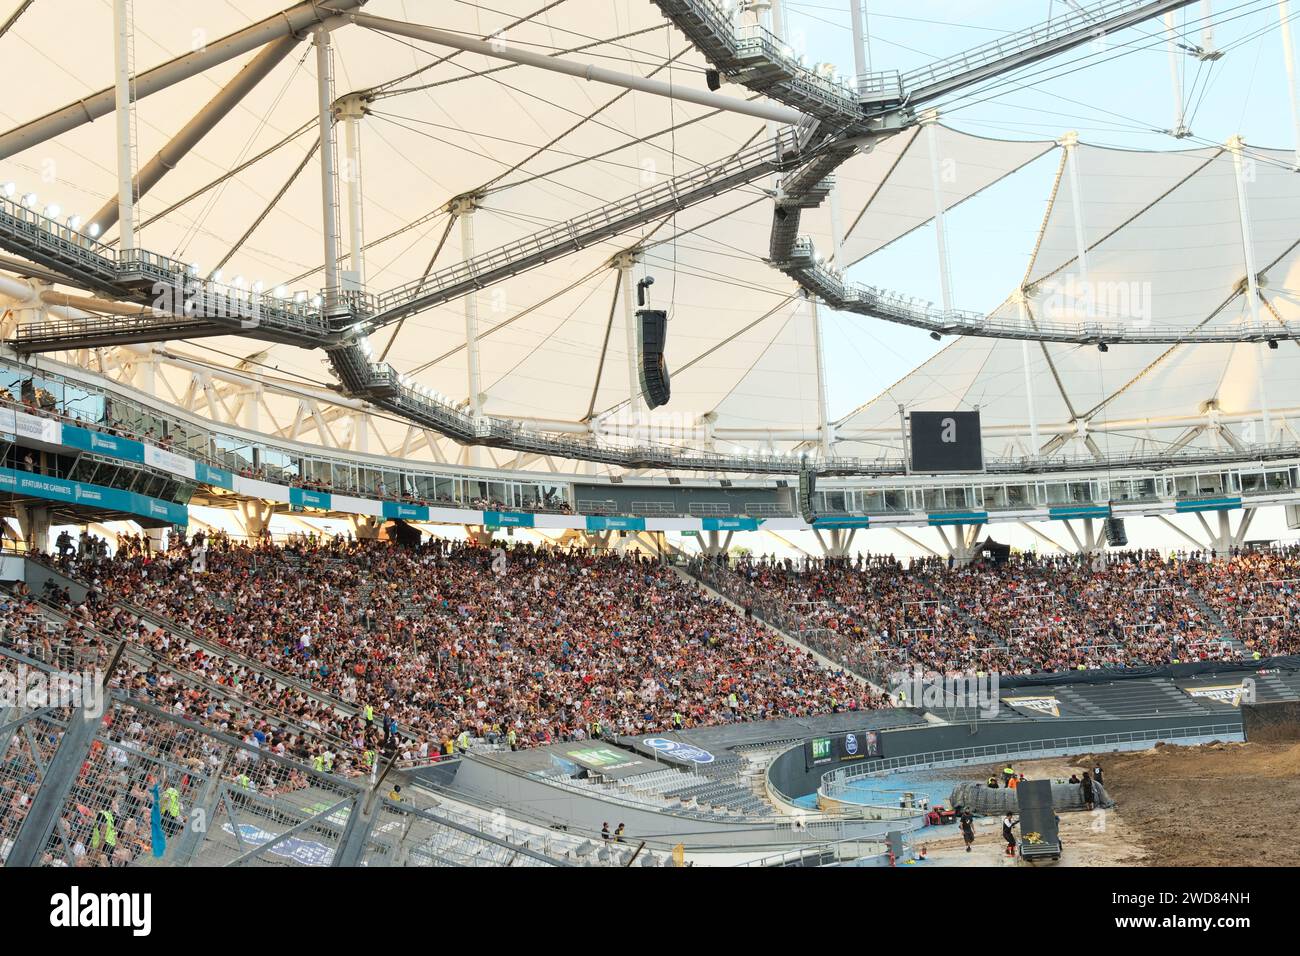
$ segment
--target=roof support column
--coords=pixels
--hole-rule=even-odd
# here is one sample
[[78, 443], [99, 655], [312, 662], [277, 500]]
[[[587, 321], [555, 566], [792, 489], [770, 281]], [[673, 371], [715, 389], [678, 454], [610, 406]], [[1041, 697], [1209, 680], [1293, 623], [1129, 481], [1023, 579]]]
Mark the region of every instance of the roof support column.
[[[467, 364], [467, 383], [470, 412], [476, 420], [482, 416], [483, 402], [481, 383], [478, 325], [478, 299], [476, 290], [464, 296]], [[476, 253], [473, 227], [473, 213], [477, 206], [476, 197], [464, 196], [453, 201], [452, 212], [458, 217], [461, 231], [462, 261], [470, 261]], [[471, 465], [478, 465], [480, 457], [480, 448], [471, 445], [468, 450]]]
[[1201, 44], [1203, 55], [1208, 58], [1215, 55], [1214, 40], [1214, 26], [1212, 16], [1212, 0], [1201, 0], [1202, 40]]
[[1279, 15], [1281, 22], [1280, 28], [1292, 117], [1296, 138], [1296, 167], [1300, 169], [1300, 93], [1297, 89], [1294, 48], [1289, 9], [1289, 0], [1278, 0]]
[[865, 0], [849, 0], [850, 16], [853, 44], [855, 75], [860, 78], [870, 71], [870, 62], [865, 14], [863, 8]]
[[[1247, 166], [1243, 159], [1244, 140], [1238, 135], [1228, 141], [1227, 148], [1232, 152], [1233, 158], [1244, 263], [1246, 271], [1246, 288], [1251, 324], [1256, 327], [1260, 326], [1258, 278], [1246, 190]], [[1272, 442], [1272, 422], [1268, 402], [1264, 370], [1264, 342], [1258, 342], [1254, 347], [1259, 401], [1264, 430], [1262, 445]], [[1249, 168], [1253, 174], [1253, 163]]]
[[1182, 82], [1180, 71], [1180, 61], [1181, 57], [1178, 45], [1176, 12], [1171, 10], [1164, 15], [1174, 106], [1174, 124], [1171, 132], [1177, 138], [1184, 138], [1190, 134], [1185, 123]]
[[[1031, 372], [1030, 351], [1028, 340], [1022, 340], [1021, 344], [1023, 373], [1024, 373], [1028, 419], [1030, 431], [1032, 458], [1038, 459], [1042, 446], [1037, 417], [1033, 377]], [[1021, 323], [1028, 325], [1027, 305], [1024, 293], [1021, 291], [1018, 298]]]
[[621, 292], [624, 306], [626, 350], [627, 354], [628, 395], [629, 425], [632, 429], [631, 436], [635, 439], [641, 416], [641, 400], [638, 364], [639, 349], [632, 278], [632, 271], [636, 260], [630, 252], [617, 257], [616, 264], [620, 274]]
[[1090, 286], [1087, 252], [1086, 231], [1083, 216], [1078, 151], [1078, 132], [1070, 131], [1059, 141], [1066, 152], [1066, 163], [1069, 175], [1072, 211], [1075, 231], [1076, 252], [1081, 290], [1085, 298], [1085, 313], [1091, 318], [1095, 307], [1095, 299]]
[[323, 306], [327, 313], [337, 305], [340, 284], [338, 262], [338, 205], [335, 137], [332, 106], [333, 102], [332, 64], [330, 32], [323, 27], [317, 30], [314, 37], [316, 57], [318, 92], [318, 116], [320, 132], [320, 165], [321, 171], [325, 290]]
[[820, 439], [820, 455], [823, 460], [830, 458], [833, 438], [827, 410], [827, 389], [825, 372], [824, 349], [818, 299], [810, 296], [809, 301], [815, 357], [817, 400], [818, 428]]
[[135, 248], [134, 190], [134, 148], [132, 138], [133, 113], [132, 102], [132, 83], [134, 68], [132, 10], [132, 0], [114, 0], [115, 112], [116, 131], [120, 251], [130, 254]]
[[350, 262], [350, 271], [354, 274], [355, 288], [362, 289], [365, 285], [364, 261], [363, 203], [362, 172], [360, 153], [360, 119], [369, 111], [360, 94], [351, 94], [340, 99], [338, 106], [338, 117], [343, 120], [345, 147], [347, 156], [344, 167], [344, 179], [347, 185]]
[[953, 308], [952, 283], [944, 214], [944, 208], [941, 191], [941, 175], [937, 128], [940, 114], [935, 110], [929, 110], [921, 117], [920, 122], [926, 131], [931, 171], [931, 178], [934, 207], [934, 220], [943, 309], [945, 314], [951, 313]]

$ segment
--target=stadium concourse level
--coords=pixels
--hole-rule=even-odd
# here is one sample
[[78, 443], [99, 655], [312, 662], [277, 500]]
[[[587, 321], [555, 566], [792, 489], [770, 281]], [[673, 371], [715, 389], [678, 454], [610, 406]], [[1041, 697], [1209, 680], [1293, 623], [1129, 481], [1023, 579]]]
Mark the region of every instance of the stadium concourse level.
[[947, 674], [970, 670], [1022, 674], [1294, 655], [1300, 650], [1300, 548], [1238, 552], [1221, 559], [1202, 553], [1179, 553], [1164, 557], [1155, 552], [1109, 553], [1103, 563], [1071, 557], [1014, 556], [1003, 564], [982, 562], [954, 568], [945, 559], [929, 558], [905, 564], [891, 556], [861, 556], [847, 560], [778, 561], [741, 559], [729, 567], [698, 558], [690, 572], [755, 614], [771, 621], [829, 658], [871, 679], [885, 680], [890, 673], [917, 668]]
[[[76, 644], [90, 634], [125, 634], [177, 670], [191, 672], [264, 710], [270, 745], [318, 765], [324, 755], [335, 772], [363, 772], [389, 739], [411, 760], [451, 753], [466, 738], [519, 747], [604, 734], [667, 731], [679, 713], [683, 726], [811, 715], [876, 706], [856, 679], [822, 669], [811, 657], [663, 565], [645, 559], [520, 546], [497, 549], [435, 540], [415, 549], [340, 539], [249, 546], [218, 536], [204, 542], [200, 559], [192, 542], [158, 554], [147, 551], [143, 538], [124, 538], [112, 558], [70, 552], [46, 558], [53, 567], [90, 587], [85, 601], [70, 609], [67, 639]], [[198, 688], [179, 689], [154, 675], [134, 687], [167, 710], [182, 710], [200, 722], [231, 720]], [[320, 733], [328, 756], [301, 736], [283, 747], [274, 726], [276, 718]], [[16, 622], [35, 613], [18, 600], [4, 609], [4, 642], [10, 643]], [[266, 728], [236, 723], [242, 735], [266, 746]], [[56, 588], [45, 596], [58, 605], [67, 599]]]
[[[20, 395], [0, 385], [0, 407], [108, 435], [156, 445], [163, 450], [179, 450], [211, 466], [228, 469], [241, 477], [271, 482], [285, 481], [298, 488], [335, 494], [369, 496], [423, 506], [468, 507], [481, 510], [505, 510], [555, 514], [573, 514], [573, 507], [557, 492], [541, 492], [536, 499], [507, 503], [488, 496], [461, 499], [439, 495], [418, 495], [403, 486], [390, 487], [380, 478], [365, 484], [353, 481], [332, 481], [300, 475], [287, 475], [283, 470], [251, 465], [231, 456], [219, 460], [176, 439], [176, 435], [166, 431], [168, 422], [162, 418], [133, 422], [117, 416], [112, 401], [106, 401], [102, 421], [93, 421], [78, 414], [59, 414], [57, 398], [45, 388], [33, 386], [31, 378], [21, 382]], [[19, 451], [16, 445], [5, 452], [4, 465], [52, 477], [69, 478], [53, 464], [41, 469], [30, 450]]]

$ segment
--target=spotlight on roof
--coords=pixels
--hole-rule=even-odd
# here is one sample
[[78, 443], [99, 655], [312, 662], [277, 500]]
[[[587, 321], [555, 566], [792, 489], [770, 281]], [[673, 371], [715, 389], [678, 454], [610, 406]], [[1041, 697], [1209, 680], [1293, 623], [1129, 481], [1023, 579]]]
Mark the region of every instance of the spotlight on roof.
[[46, 217], [53, 220], [57, 220], [61, 212], [61, 207], [56, 203], [50, 203], [44, 208], [43, 213]]
[[33, 209], [37, 206], [38, 199], [37, 194], [29, 192], [22, 197], [21, 204], [28, 209]]
[[81, 224], [81, 217], [75, 214], [66, 219], [66, 224], [69, 229], [73, 231], [78, 231]]
[[1279, 346], [1277, 340], [1271, 338], [1268, 342], [1268, 348], [1271, 350], [1277, 350]]
[[9, 181], [0, 186], [0, 190], [6, 198], [12, 198], [16, 192], [16, 183]]
[[1103, 342], [1098, 343], [1098, 348], [1100, 352], [1105, 353], [1109, 351], [1108, 343]]
[[96, 223], [91, 223], [87, 228], [88, 235], [92, 238], [96, 238], [100, 235], [101, 227]]

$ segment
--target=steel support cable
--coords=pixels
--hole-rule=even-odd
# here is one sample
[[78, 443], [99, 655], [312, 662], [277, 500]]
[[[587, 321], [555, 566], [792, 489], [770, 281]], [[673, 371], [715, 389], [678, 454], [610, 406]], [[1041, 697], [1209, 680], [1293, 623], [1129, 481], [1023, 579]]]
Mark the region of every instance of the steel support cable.
[[[963, 94], [941, 107], [941, 111], [950, 113], [986, 101], [991, 98], [987, 96], [975, 103], [963, 103], [970, 97], [996, 91], [1001, 87], [1014, 86], [1018, 89], [1024, 89], [1031, 85], [1029, 81], [1041, 82], [1045, 79], [1056, 79], [1139, 52], [1151, 50], [1165, 43], [1165, 38], [1159, 37], [1147, 45], [1135, 45], [1141, 41], [1135, 40], [1120, 44], [1117, 52], [1089, 52], [1064, 63], [1032, 64], [1016, 70], [1005, 76], [992, 79], [986, 84], [980, 84], [978, 89]], [[1258, 12], [1257, 8], [1224, 20], [1215, 18], [1228, 10], [1204, 20], [1213, 20], [1218, 24], [1231, 21]], [[1268, 4], [1273, 0], [1248, 0], [1230, 10], [1236, 10], [1256, 4]], [[1034, 69], [1033, 73], [1023, 73], [1028, 69]], [[1065, 72], [1057, 72], [1065, 68]]]
[[319, 136], [279, 190], [240, 238], [230, 249], [209, 274], [209, 278], [228, 263], [268, 216], [296, 181], [320, 147]]
[[523, 364], [535, 356], [587, 303], [601, 289], [598, 282], [555, 326], [551, 331], [547, 333], [514, 364], [500, 375], [484, 389], [485, 394], [495, 389], [507, 378], [514, 374]]
[[[414, 221], [391, 232], [385, 236], [366, 244], [362, 249], [368, 250], [385, 242], [389, 241], [398, 236], [429, 221], [446, 210], [449, 204], [450, 200], [437, 209]], [[573, 111], [562, 108], [565, 112], [569, 112], [577, 116], [581, 116], [579, 122], [572, 127], [554, 141], [555, 142], [579, 128], [587, 122], [595, 122], [599, 125], [621, 136], [625, 137], [629, 135], [624, 131], [595, 120], [594, 117], [614, 103], [618, 101], [624, 94], [620, 94], [608, 103], [601, 107], [591, 114], [584, 116]], [[408, 129], [408, 131], [423, 135], [435, 140], [435, 141], [461, 149], [483, 158], [494, 159], [483, 153], [479, 153], [457, 144], [453, 144], [420, 130], [414, 130], [404, 126], [392, 118], [393, 114], [375, 113], [376, 116], [380, 116], [400, 127]], [[302, 280], [314, 274], [324, 268], [324, 265], [300, 274], [288, 280], [288, 284], [292, 284]], [[489, 181], [489, 185], [493, 182], [499, 181], [500, 178], [517, 170], [519, 166], [527, 162], [534, 157], [530, 156], [515, 166], [498, 175], [495, 179]], [[469, 79], [478, 76], [485, 76], [485, 73], [476, 73], [472, 72], [459, 79]], [[642, 141], [640, 140], [633, 140], [616, 149], [627, 148]], [[506, 84], [500, 84], [518, 92], [526, 92], [517, 90], [517, 89]], [[547, 147], [541, 147], [534, 156], [539, 154], [547, 149]], [[393, 37], [404, 45], [409, 45], [399, 38]], [[590, 198], [596, 199], [603, 202], [599, 197], [591, 196], [588, 194]], [[546, 177], [553, 174], [549, 172], [541, 175]], [[533, 177], [527, 182], [530, 182], [540, 177]], [[411, 120], [413, 122], [423, 122], [425, 121]], [[689, 51], [684, 50], [682, 55]], [[466, 67], [460, 67], [463, 69], [469, 69]], [[508, 186], [501, 188], [510, 188]], [[525, 94], [530, 96], [533, 94]]]
[[[273, 101], [259, 120], [257, 125], [247, 139], [245, 145], [241, 151], [241, 156], [247, 153], [256, 138], [268, 124], [269, 118], [285, 97], [311, 51], [310, 47], [305, 49]], [[183, 258], [189, 244], [202, 228], [203, 223], [211, 213], [229, 181], [225, 180], [216, 195], [210, 196], [192, 223], [184, 232], [172, 252], [173, 257]]]
[[[1223, 147], [1157, 196], [1152, 199], [1127, 218], [1086, 247], [1085, 253], [1090, 253], [1136, 221], [1216, 161], [1224, 152]], [[1052, 271], [1046, 273], [1034, 281], [1038, 284], [1058, 274], [1066, 268], [1078, 261], [1077, 253]]]
[[[448, 214], [447, 222], [442, 234], [421, 276], [422, 280], [427, 279], [448, 239], [451, 231], [459, 217], [454, 211]], [[408, 317], [403, 317], [396, 325], [393, 332], [378, 360], [381, 364], [385, 361]]]
[[[941, 112], [949, 113], [985, 102], [994, 97], [985, 94], [996, 93], [1005, 87], [1014, 87], [1019, 91], [1048, 79], [1057, 79], [1140, 52], [1148, 51], [1166, 42], [1161, 36], [1148, 45], [1134, 45], [1140, 42], [1136, 40], [1120, 44], [1118, 51], [1108, 55], [1104, 52], [1090, 52], [1063, 63], [1050, 63], [1026, 75], [1023, 71], [1039, 66], [1034, 64], [1012, 71], [1008, 74], [977, 85], [977, 89], [963, 94], [939, 107]], [[1258, 7], [1225, 19], [1218, 19], [1218, 14], [1201, 20], [1213, 20], [1217, 25], [1259, 12]], [[1273, 0], [1247, 0], [1230, 11], [1251, 7], [1255, 4], [1269, 4]], [[962, 102], [978, 95], [984, 98], [971, 102]], [[1201, 22], [1197, 20], [1188, 25]]]
[[[392, 87], [438, 66], [456, 57], [465, 51], [458, 50], [438, 58], [433, 62], [401, 76], [385, 82], [366, 91], [371, 98], [375, 98], [379, 95], [396, 95], [414, 90], [401, 90], [389, 92]], [[523, 24], [563, 4], [566, 0], [554, 0], [534, 12], [518, 18], [490, 34], [480, 37], [483, 41], [490, 40], [515, 27]]]
[[[565, 295], [589, 281], [607, 268], [606, 264], [602, 264], [568, 285], [538, 301], [515, 315], [480, 333], [478, 337], [479, 341], [525, 317], [540, 308]], [[448, 350], [435, 358], [416, 367], [406, 374], [413, 376], [434, 366], [466, 349], [467, 345], [463, 343]]]
[[[140, 225], [141, 229], [163, 218], [226, 181], [240, 174], [295, 140], [316, 125], [317, 121], [313, 119], [308, 121], [275, 144], [253, 157], [236, 166], [226, 173], [165, 208], [157, 214], [144, 220]], [[110, 246], [117, 245], [117, 237], [104, 243]]]
[[[380, 99], [411, 93], [421, 92], [464, 81], [475, 76], [483, 76], [520, 68], [523, 64], [515, 63], [505, 63], [474, 74], [451, 77], [414, 87], [398, 90], [388, 90], [371, 98]], [[608, 39], [584, 44], [570, 48], [556, 49], [552, 55], [557, 57], [586, 51], [602, 46], [615, 44], [619, 41], [663, 30], [664, 26], [661, 24], [614, 36]]]
[[621, 284], [616, 280], [596, 371], [596, 375], [588, 408], [585, 416], [581, 421], [588, 422], [592, 419], [603, 375], [603, 371], [615, 317], [620, 298]]
[[[769, 310], [759, 317], [713, 345], [678, 368], [674, 370], [673, 375], [679, 375], [690, 369], [733, 341], [740, 336], [753, 329], [769, 319], [797, 297], [800, 293], [789, 294]], [[597, 417], [602, 417], [626, 404], [630, 400], [624, 400], [601, 411]]]

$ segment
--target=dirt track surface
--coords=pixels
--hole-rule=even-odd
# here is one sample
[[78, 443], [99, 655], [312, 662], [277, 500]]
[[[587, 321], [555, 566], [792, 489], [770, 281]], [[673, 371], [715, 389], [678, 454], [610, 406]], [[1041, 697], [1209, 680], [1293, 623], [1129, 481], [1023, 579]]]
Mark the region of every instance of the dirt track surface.
[[1150, 865], [1189, 866], [1300, 866], [1300, 744], [1221, 743], [1195, 747], [1160, 745], [1149, 751], [1076, 758], [1081, 767], [1100, 762], [1105, 772], [1105, 787], [1117, 802], [1117, 816], [1145, 853], [1143, 862]]
[[[1062, 813], [1060, 828], [1065, 850], [1059, 866], [1300, 866], [1300, 744], [1219, 743], [1193, 747], [1162, 744], [1148, 751], [1048, 759], [1017, 764], [1015, 768], [1031, 778], [1065, 779], [1101, 763], [1105, 786], [1118, 805], [1105, 813]], [[974, 852], [967, 854], [958, 833], [934, 833], [929, 843], [931, 861], [939, 866], [1016, 866], [1002, 855], [997, 820], [981, 818]], [[1001, 764], [959, 769], [954, 776], [980, 781], [1000, 770]]]

